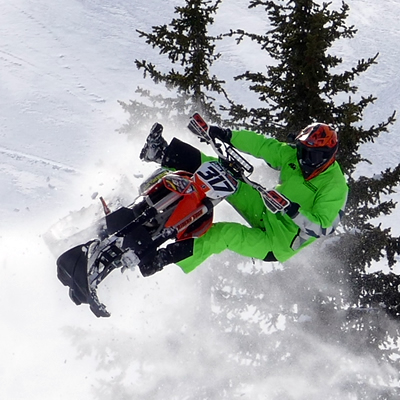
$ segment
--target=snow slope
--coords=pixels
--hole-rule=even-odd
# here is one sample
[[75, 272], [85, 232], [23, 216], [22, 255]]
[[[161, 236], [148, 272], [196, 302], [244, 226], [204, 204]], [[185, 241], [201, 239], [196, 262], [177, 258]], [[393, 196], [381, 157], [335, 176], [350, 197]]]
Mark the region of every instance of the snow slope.
[[[138, 156], [144, 137], [131, 141], [115, 132], [127, 119], [116, 101], [133, 99], [135, 87], [150, 85], [135, 68], [134, 60], [148, 57], [151, 52], [138, 37], [135, 29], [150, 30], [151, 26], [170, 22], [175, 6], [183, 2], [168, 0], [34, 0], [1, 1], [0, 22], [0, 214], [0, 312], [2, 316], [0, 335], [0, 399], [135, 399], [146, 393], [153, 393], [152, 398], [190, 398], [191, 389], [199, 382], [208, 382], [210, 390], [205, 398], [213, 399], [213, 383], [224, 377], [223, 370], [233, 379], [241, 379], [220, 360], [212, 359], [213, 349], [217, 340], [207, 329], [207, 315], [199, 314], [204, 306], [201, 282], [210, 278], [206, 266], [187, 276], [173, 267], [150, 279], [142, 279], [134, 273], [111, 277], [104, 289], [104, 300], [113, 314], [110, 319], [98, 320], [84, 307], [75, 307], [55, 275], [54, 256], [45, 245], [42, 236], [51, 225], [69, 212], [98, 202], [97, 192], [108, 198], [121, 190], [126, 198], [134, 194], [141, 177], [153, 168], [138, 162]], [[366, 116], [366, 122], [378, 123], [399, 106], [398, 55], [396, 51], [399, 33], [397, 26], [400, 4], [394, 0], [351, 0], [351, 21], [360, 29], [357, 38], [337, 45], [336, 50], [349, 64], [380, 52], [379, 63], [359, 81], [362, 94], [375, 93], [379, 99]], [[254, 393], [242, 392], [242, 398], [274, 398], [271, 389], [278, 387], [285, 391], [286, 398], [301, 399], [319, 398], [325, 391], [315, 383], [310, 393], [312, 373], [306, 370], [296, 379], [297, 369], [263, 378], [254, 377]], [[244, 1], [232, 0], [222, 4], [216, 23], [221, 32], [232, 28], [263, 29], [265, 23], [263, 15], [247, 9]], [[226, 41], [222, 46], [223, 56], [215, 70], [222, 69], [229, 76], [265, 63], [251, 45], [237, 47]], [[372, 148], [365, 146], [365, 153], [373, 159], [380, 169], [398, 164], [399, 154], [396, 139], [399, 129], [397, 125]], [[228, 87], [236, 96], [252, 98], [244, 87], [232, 82]], [[352, 368], [368, 368], [380, 370], [374, 361], [361, 359]], [[237, 218], [230, 210], [224, 209], [219, 218]], [[150, 371], [140, 362], [147, 358], [156, 366]], [[325, 356], [330, 358], [337, 349], [327, 349], [320, 345]], [[332, 393], [342, 394], [339, 387], [333, 384]], [[214, 265], [224, 260], [220, 255]], [[370, 173], [366, 165], [362, 173]]]

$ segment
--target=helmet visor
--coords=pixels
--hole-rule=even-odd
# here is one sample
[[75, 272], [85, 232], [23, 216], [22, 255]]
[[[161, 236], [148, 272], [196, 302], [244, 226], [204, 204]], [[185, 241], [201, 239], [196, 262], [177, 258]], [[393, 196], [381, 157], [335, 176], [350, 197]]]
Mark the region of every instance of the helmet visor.
[[297, 155], [300, 165], [305, 165], [311, 167], [317, 168], [322, 165], [329, 160], [331, 156], [331, 152], [325, 149], [321, 148], [309, 148], [305, 146], [299, 145], [297, 151]]

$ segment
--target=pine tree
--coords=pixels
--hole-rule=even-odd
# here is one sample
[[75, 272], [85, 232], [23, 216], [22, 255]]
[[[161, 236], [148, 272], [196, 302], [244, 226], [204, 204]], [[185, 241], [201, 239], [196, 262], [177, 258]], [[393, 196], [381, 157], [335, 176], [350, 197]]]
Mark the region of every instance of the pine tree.
[[[285, 139], [289, 133], [299, 132], [301, 128], [314, 121], [322, 121], [333, 125], [340, 134], [340, 150], [338, 158], [349, 182], [350, 192], [344, 225], [347, 232], [342, 234], [343, 241], [338, 246], [348, 243], [347, 250], [340, 259], [352, 269], [363, 273], [372, 261], [382, 259], [384, 253], [387, 257], [389, 267], [395, 263], [395, 255], [400, 252], [399, 239], [391, 236], [389, 229], [383, 229], [373, 224], [370, 220], [382, 215], [389, 215], [396, 206], [392, 200], [386, 200], [383, 196], [392, 194], [400, 179], [400, 165], [369, 177], [354, 178], [357, 165], [361, 162], [367, 162], [360, 153], [360, 146], [365, 143], [372, 142], [394, 122], [394, 113], [384, 122], [366, 129], [360, 125], [366, 107], [374, 103], [376, 98], [371, 95], [356, 101], [350, 97], [358, 91], [353, 81], [356, 77], [376, 63], [377, 55], [367, 60], [361, 60], [351, 71], [335, 72], [343, 61], [340, 57], [326, 53], [336, 39], [351, 38], [357, 33], [354, 27], [347, 27], [345, 21], [348, 15], [349, 8], [344, 2], [339, 11], [329, 10], [329, 4], [325, 3], [321, 6], [310, 0], [280, 1], [270, 1], [252, 0], [250, 8], [264, 6], [271, 22], [271, 29], [264, 35], [257, 35], [239, 31], [230, 33], [238, 35], [239, 42], [248, 37], [256, 42], [278, 63], [274, 66], [268, 67], [266, 74], [247, 72], [235, 78], [251, 82], [250, 90], [255, 91], [263, 103], [259, 108], [247, 109], [241, 105], [234, 105], [230, 111], [235, 120], [245, 122], [252, 129], [273, 135], [279, 139]], [[342, 103], [337, 103], [338, 95], [348, 94], [349, 100]]]
[[[400, 311], [396, 303], [399, 298], [399, 277], [392, 273], [368, 273], [368, 269], [374, 261], [386, 261], [389, 267], [393, 266], [400, 251], [400, 238], [392, 236], [390, 228], [385, 228], [373, 221], [377, 217], [390, 215], [397, 205], [389, 198], [400, 181], [400, 165], [369, 177], [355, 177], [357, 165], [362, 162], [367, 162], [360, 153], [360, 146], [365, 143], [373, 142], [395, 122], [395, 113], [379, 124], [366, 128], [361, 125], [366, 107], [373, 105], [376, 99], [373, 95], [367, 97], [357, 96], [358, 87], [354, 83], [355, 78], [377, 63], [378, 54], [366, 60], [360, 60], [351, 70], [339, 72], [343, 60], [327, 51], [337, 39], [352, 39], [356, 33], [356, 28], [345, 25], [350, 7], [343, 2], [339, 10], [331, 10], [331, 3], [318, 4], [311, 0], [276, 0], [272, 1], [252, 0], [249, 8], [264, 8], [270, 21], [270, 29], [263, 35], [238, 30], [230, 33], [240, 44], [248, 39], [256, 42], [275, 61], [263, 72], [245, 72], [235, 78], [249, 82], [251, 90], [258, 95], [261, 105], [257, 108], [248, 108], [244, 105], [236, 104], [229, 109], [233, 126], [238, 125], [285, 140], [292, 137], [311, 122], [320, 121], [333, 125], [340, 135], [340, 150], [338, 159], [348, 180], [350, 191], [342, 229], [334, 239], [329, 239], [317, 249], [315, 245], [309, 262], [315, 279], [302, 279], [294, 262], [287, 262], [286, 271], [296, 277], [304, 293], [303, 297], [296, 290], [285, 310], [277, 310], [285, 315], [287, 329], [296, 329], [299, 314], [312, 315], [312, 322], [305, 325], [309, 333], [322, 337], [325, 342], [335, 343], [342, 342], [352, 355], [358, 347], [360, 352], [368, 351], [383, 362], [395, 365], [398, 354], [397, 346], [388, 346], [400, 333], [400, 325], [392, 320], [399, 320]], [[277, 272], [272, 272], [261, 278], [273, 281]], [[361, 390], [362, 379], [354, 385], [354, 394]], [[322, 282], [325, 287], [318, 287], [314, 281]], [[277, 353], [277, 359], [282, 356], [282, 347]], [[290, 305], [297, 308], [296, 312], [290, 311]], [[358, 339], [360, 345], [354, 346]]]
[[186, 0], [184, 6], [175, 7], [176, 16], [169, 25], [153, 26], [151, 34], [138, 30], [139, 36], [145, 38], [147, 44], [158, 49], [161, 55], [165, 55], [171, 65], [168, 71], [162, 69], [153, 63], [146, 60], [135, 60], [138, 69], [143, 71], [144, 76], [152, 79], [155, 84], [162, 84], [172, 93], [172, 97], [165, 97], [161, 94], [152, 95], [149, 90], [137, 89], [137, 93], [147, 100], [147, 104], [134, 100], [128, 104], [120, 102], [122, 106], [130, 115], [130, 119], [121, 131], [128, 132], [143, 121], [152, 120], [160, 116], [162, 120], [176, 121], [180, 117], [189, 115], [196, 111], [203, 113], [209, 120], [217, 122], [221, 120], [214, 104], [216, 95], [227, 98], [223, 85], [224, 81], [219, 80], [215, 75], [211, 75], [210, 69], [220, 56], [216, 51], [216, 43], [222, 36], [212, 36], [208, 34], [209, 26], [213, 24], [214, 17], [222, 0]]

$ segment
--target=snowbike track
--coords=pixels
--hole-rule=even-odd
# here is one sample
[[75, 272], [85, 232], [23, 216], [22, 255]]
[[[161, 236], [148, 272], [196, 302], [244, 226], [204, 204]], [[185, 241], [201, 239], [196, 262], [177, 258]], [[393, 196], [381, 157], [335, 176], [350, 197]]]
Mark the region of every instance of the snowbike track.
[[79, 173], [80, 171], [75, 168], [68, 165], [64, 164], [48, 159], [30, 154], [8, 149], [0, 146], [0, 153], [17, 160], [21, 159], [28, 160], [35, 163], [39, 163], [43, 165], [52, 167], [53, 169], [57, 169], [72, 173]]

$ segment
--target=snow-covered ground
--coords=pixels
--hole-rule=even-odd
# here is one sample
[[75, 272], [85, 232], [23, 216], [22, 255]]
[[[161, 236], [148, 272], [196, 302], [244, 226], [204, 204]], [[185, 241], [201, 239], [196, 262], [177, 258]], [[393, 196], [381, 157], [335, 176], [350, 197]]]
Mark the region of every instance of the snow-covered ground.
[[[111, 276], [102, 294], [113, 315], [108, 319], [97, 320], [86, 307], [76, 307], [56, 277], [54, 256], [44, 243], [42, 236], [52, 224], [69, 212], [98, 202], [97, 192], [109, 199], [118, 191], [133, 197], [141, 176], [150, 172], [152, 167], [137, 160], [144, 137], [131, 141], [116, 132], [127, 119], [116, 100], [129, 101], [137, 86], [149, 86], [135, 67], [134, 59], [148, 58], [151, 53], [134, 29], [150, 30], [152, 26], [170, 22], [175, 7], [183, 2], [170, 0], [15, 0], [11, 1], [0, 0], [0, 214], [0, 312], [1, 316], [0, 345], [0, 399], [136, 399], [154, 387], [154, 398], [187, 398], [178, 393], [189, 393], [197, 379], [208, 380], [211, 389], [216, 374], [223, 366], [223, 360], [213, 360], [213, 365], [206, 365], [196, 349], [212, 354], [216, 339], [207, 334], [207, 326], [194, 319], [203, 305], [201, 281], [209, 279], [206, 266], [187, 276], [173, 267], [147, 280], [133, 274]], [[397, 18], [400, 13], [400, 3], [395, 0], [352, 0], [349, 21], [359, 29], [356, 39], [336, 44], [335, 48], [347, 65], [380, 52], [379, 62], [359, 82], [361, 93], [378, 95], [377, 105], [366, 112], [366, 122], [379, 123], [399, 107], [398, 48], [399, 34]], [[260, 10], [247, 10], [245, 1], [233, 0], [222, 3], [216, 22], [219, 31], [227, 31], [231, 28], [264, 29], [265, 18]], [[251, 44], [238, 47], [228, 41], [221, 45], [223, 56], [215, 68], [230, 76], [266, 64]], [[375, 163], [374, 170], [396, 165], [400, 155], [396, 141], [400, 129], [398, 123], [372, 147], [367, 145], [364, 151]], [[287, 387], [287, 399], [319, 398], [318, 386], [313, 397], [307, 397], [307, 381], [299, 383], [288, 370], [286, 381], [283, 375], [277, 381], [253, 382], [260, 386], [259, 397], [274, 386]], [[231, 82], [228, 87], [236, 97], [251, 97], [241, 84]], [[145, 357], [152, 361], [153, 371], [139, 364]], [[219, 218], [237, 218], [225, 209]], [[182, 379], [179, 388], [168, 386], [169, 379], [178, 382]], [[256, 395], [243, 393], [241, 397], [254, 399]], [[165, 385], [164, 397], [156, 395]], [[372, 174], [367, 164], [362, 173]], [[241, 379], [230, 370], [232, 379]], [[395, 234], [400, 234], [400, 229], [393, 226]], [[166, 137], [171, 138], [174, 133], [167, 131]], [[188, 139], [186, 131], [181, 137]]]

